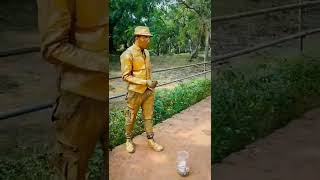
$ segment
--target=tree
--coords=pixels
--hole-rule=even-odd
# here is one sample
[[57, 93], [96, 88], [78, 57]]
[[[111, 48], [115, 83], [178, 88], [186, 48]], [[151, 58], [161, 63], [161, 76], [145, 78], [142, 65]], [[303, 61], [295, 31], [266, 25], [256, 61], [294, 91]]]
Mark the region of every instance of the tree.
[[138, 0], [134, 1], [128, 0], [111, 0], [110, 9], [110, 51], [115, 52], [119, 47], [124, 46], [125, 48], [131, 45], [133, 38], [132, 34], [135, 26], [142, 25], [150, 26], [149, 27], [153, 35], [150, 48], [150, 52], [156, 55], [186, 52], [190, 52], [192, 56], [196, 55], [200, 47], [205, 47], [205, 59], [208, 56], [210, 28], [210, 2], [203, 0], [197, 0], [193, 1], [189, 0]]
[[[207, 61], [208, 57], [209, 49], [209, 45], [211, 30], [211, 5], [210, 1], [204, 0], [177, 0], [178, 2], [179, 3], [190, 11], [194, 12], [197, 16], [196, 20], [198, 25], [199, 24], [200, 24], [198, 42], [197, 40], [194, 44], [195, 51], [194, 49], [194, 54], [197, 54], [198, 47], [200, 46], [200, 40], [202, 35], [204, 36], [205, 46], [205, 61]], [[193, 53], [191, 58], [194, 56]]]
[[110, 0], [110, 12], [109, 16], [110, 20], [109, 28], [110, 42], [110, 51], [113, 52], [122, 44], [126, 46], [132, 41], [132, 33], [134, 26], [140, 25], [144, 25], [148, 24], [149, 18], [151, 13], [159, 2], [160, 0], [134, 0], [136, 1], [128, 0]]

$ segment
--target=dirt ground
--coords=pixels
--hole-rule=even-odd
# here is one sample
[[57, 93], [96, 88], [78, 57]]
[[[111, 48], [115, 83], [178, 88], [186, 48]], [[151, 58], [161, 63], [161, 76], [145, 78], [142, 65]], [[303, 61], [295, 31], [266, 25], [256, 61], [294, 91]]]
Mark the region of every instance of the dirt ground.
[[[207, 180], [211, 179], [211, 105], [211, 96], [192, 106], [162, 123], [155, 126], [155, 140], [165, 146], [164, 152], [154, 152], [147, 146], [145, 134], [135, 137], [134, 141], [137, 145], [136, 152], [132, 154], [126, 153], [124, 144], [117, 147], [109, 153], [109, 166], [110, 180], [138, 180], [142, 179], [155, 180], [177, 180], [181, 179], [192, 180]], [[177, 173], [175, 167], [177, 152], [180, 150], [185, 150], [189, 152], [189, 159], [191, 174], [187, 177], [180, 177]]]
[[224, 159], [222, 163], [213, 165], [213, 178], [219, 180], [299, 180], [303, 179], [310, 180], [319, 180], [320, 162], [320, 112], [320, 108], [317, 108], [306, 113], [301, 117], [295, 120], [294, 120], [285, 127], [276, 131], [264, 139], [262, 139], [250, 145], [245, 149], [239, 152], [231, 154], [230, 156]]

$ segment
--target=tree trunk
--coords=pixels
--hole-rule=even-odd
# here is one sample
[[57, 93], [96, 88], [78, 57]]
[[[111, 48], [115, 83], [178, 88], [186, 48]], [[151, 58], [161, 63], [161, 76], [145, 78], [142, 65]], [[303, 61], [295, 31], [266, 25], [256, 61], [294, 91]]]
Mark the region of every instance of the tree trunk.
[[113, 38], [112, 34], [110, 32], [110, 36], [108, 37], [109, 45], [109, 51], [112, 53], [116, 52], [116, 48], [114, 47]]
[[204, 60], [205, 62], [208, 61], [209, 47], [209, 37], [210, 33], [208, 29], [206, 27], [205, 34], [205, 45]]
[[192, 59], [199, 57], [198, 56], [198, 52], [200, 44], [197, 43], [195, 46], [196, 47], [192, 50], [190, 59], [189, 60], [191, 63]]
[[160, 40], [158, 40], [157, 43], [157, 56], [160, 56]]

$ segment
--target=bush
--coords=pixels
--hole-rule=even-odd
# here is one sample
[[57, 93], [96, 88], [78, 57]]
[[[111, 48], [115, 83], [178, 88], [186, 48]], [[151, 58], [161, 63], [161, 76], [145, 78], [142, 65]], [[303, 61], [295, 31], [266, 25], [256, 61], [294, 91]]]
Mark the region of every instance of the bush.
[[[162, 89], [157, 91], [155, 97], [154, 120], [154, 124], [157, 124], [192, 105], [198, 102], [211, 94], [211, 81], [206, 79], [199, 79], [191, 81], [184, 83], [179, 85], [173, 89]], [[109, 134], [110, 146], [114, 147], [125, 142], [125, 137], [124, 132], [125, 122], [124, 109], [117, 109], [109, 112]], [[137, 121], [134, 130], [134, 135], [142, 134], [143, 130], [143, 122], [141, 118], [141, 110], [140, 110], [137, 117]]]
[[240, 150], [246, 145], [256, 140], [269, 134], [276, 129], [285, 125], [291, 120], [314, 106], [313, 102], [317, 103], [320, 97], [320, 63], [315, 61], [307, 61], [302, 59], [295, 62], [288, 62], [284, 61], [280, 62], [274, 66], [262, 65], [258, 66], [250, 75], [246, 75], [242, 72], [237, 72], [228, 70], [220, 73], [212, 80], [214, 85], [212, 96], [213, 138], [212, 151], [213, 157], [212, 162], [218, 162], [231, 153]]

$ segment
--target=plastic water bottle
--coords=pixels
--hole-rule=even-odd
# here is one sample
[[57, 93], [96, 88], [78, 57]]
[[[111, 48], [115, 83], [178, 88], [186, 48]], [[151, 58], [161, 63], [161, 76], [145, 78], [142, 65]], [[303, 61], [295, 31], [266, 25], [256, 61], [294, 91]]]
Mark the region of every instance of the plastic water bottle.
[[177, 155], [177, 157], [176, 168], [179, 175], [183, 176], [187, 176], [189, 173], [189, 167], [187, 165], [187, 161], [189, 156], [188, 152], [184, 151], [179, 151]]

